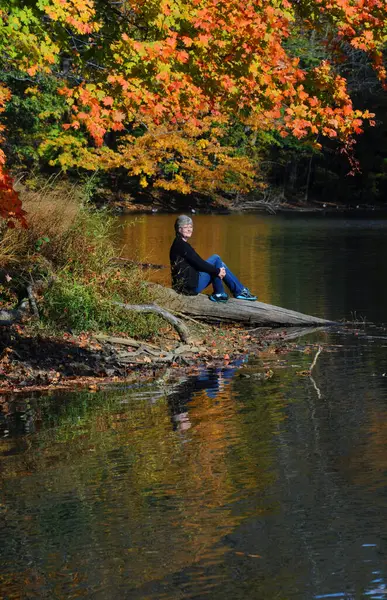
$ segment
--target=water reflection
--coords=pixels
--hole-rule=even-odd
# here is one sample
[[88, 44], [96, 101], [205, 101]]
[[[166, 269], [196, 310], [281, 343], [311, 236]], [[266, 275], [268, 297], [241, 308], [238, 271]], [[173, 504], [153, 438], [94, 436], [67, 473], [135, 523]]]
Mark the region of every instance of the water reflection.
[[174, 429], [181, 432], [190, 428], [192, 424], [189, 418], [188, 407], [192, 400], [192, 396], [197, 395], [200, 391], [204, 392], [208, 399], [220, 402], [222, 394], [231, 383], [234, 377], [236, 371], [246, 360], [246, 358], [240, 358], [227, 367], [223, 367], [207, 369], [208, 368], [199, 368], [200, 374], [194, 378], [189, 378], [177, 386], [172, 392], [168, 393], [168, 404], [170, 408], [172, 422]]
[[[2, 480], [1, 503], [4, 519], [1, 554], [3, 569], [0, 591], [18, 597], [26, 587], [30, 598], [53, 594], [57, 597], [71, 597], [84, 589], [101, 597], [121, 597], [141, 586], [202, 561], [215, 565], [226, 552], [222, 544], [216, 545], [242, 520], [242, 515], [234, 514], [231, 503], [234, 497], [266, 486], [272, 477], [258, 462], [251, 473], [237, 477], [239, 458], [229, 461], [228, 452], [239, 436], [237, 412], [225, 382], [232, 373], [201, 373], [195, 380], [199, 385], [178, 384], [172, 395], [181, 400], [183, 389], [186, 402], [190, 404], [190, 444], [181, 444], [180, 433], [171, 427], [171, 411], [176, 404], [156, 389], [157, 403], [148, 394], [124, 392], [96, 395], [86, 393], [66, 396], [63, 402], [57, 397], [30, 400], [37, 430], [35, 434], [20, 436], [26, 407], [20, 399], [5, 409], [3, 431], [8, 437], [1, 442]], [[204, 413], [211, 417], [202, 420]]]
[[[259, 359], [221, 369], [201, 370], [193, 377], [180, 377], [171, 387], [158, 384], [93, 393], [4, 398], [0, 402], [0, 598], [141, 598], [176, 600], [183, 598], [309, 600], [313, 598], [378, 599], [386, 596], [386, 459], [387, 431], [385, 426], [387, 401], [386, 354], [383, 332], [316, 334], [313, 342], [324, 346], [312, 374], [321, 396], [306, 373], [316, 351], [304, 337], [287, 357], [269, 351]], [[269, 367], [275, 375], [267, 379], [257, 376]]]

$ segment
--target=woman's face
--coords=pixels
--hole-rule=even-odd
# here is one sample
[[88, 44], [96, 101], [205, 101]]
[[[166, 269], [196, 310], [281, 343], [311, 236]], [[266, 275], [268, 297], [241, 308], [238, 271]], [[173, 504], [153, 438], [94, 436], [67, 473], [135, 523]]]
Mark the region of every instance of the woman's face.
[[188, 224], [190, 225], [185, 225], [179, 228], [179, 231], [182, 237], [185, 241], [191, 237], [193, 232], [193, 224]]

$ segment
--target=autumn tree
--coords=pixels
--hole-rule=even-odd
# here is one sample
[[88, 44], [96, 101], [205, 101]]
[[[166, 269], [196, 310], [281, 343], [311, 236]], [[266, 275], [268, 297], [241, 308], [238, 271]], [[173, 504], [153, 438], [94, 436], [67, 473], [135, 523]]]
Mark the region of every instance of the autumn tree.
[[[8, 173], [5, 167], [5, 156], [4, 152], [0, 147], [0, 217], [7, 220], [8, 226], [13, 227], [15, 226], [15, 220], [20, 222], [24, 226], [26, 223], [25, 218], [20, 199], [15, 191], [13, 187], [13, 179]], [[0, 84], [0, 113], [4, 112], [6, 103], [10, 98], [9, 90]], [[0, 144], [3, 142], [4, 138], [3, 138], [4, 126], [0, 124]]]
[[[387, 33], [387, 7], [383, 0], [148, 0], [114, 2], [98, 0], [42, 0], [26, 2], [0, 0], [1, 50], [3, 73], [12, 68], [30, 79], [24, 94], [39, 95], [43, 77], [56, 77], [65, 108], [60, 114], [44, 114], [56, 125], [48, 127], [38, 146], [41, 157], [64, 169], [77, 166], [87, 169], [123, 169], [143, 187], [152, 186], [181, 193], [246, 190], [257, 184], [259, 163], [252, 161], [247, 147], [243, 153], [228, 143], [230, 127], [235, 124], [242, 126], [251, 145], [256, 144], [257, 135], [274, 131], [284, 138], [290, 135], [315, 146], [317, 136], [336, 139], [349, 154], [354, 136], [361, 133], [365, 122], [373, 123], [371, 113], [354, 108], [346, 83], [335, 66], [343, 60], [343, 44], [362, 52], [369, 58], [382, 84], [386, 79], [383, 51]], [[291, 40], [298, 25], [317, 32], [329, 24], [329, 33], [322, 55], [312, 64], [304, 64]], [[0, 215], [22, 217], [9, 179], [4, 179], [0, 200]], [[9, 92], [3, 84], [0, 100], [4, 109], [10, 100]]]

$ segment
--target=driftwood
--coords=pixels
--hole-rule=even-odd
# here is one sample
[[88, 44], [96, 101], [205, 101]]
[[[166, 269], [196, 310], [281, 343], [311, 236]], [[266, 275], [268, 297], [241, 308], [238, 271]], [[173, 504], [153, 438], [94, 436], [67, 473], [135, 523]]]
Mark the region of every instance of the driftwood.
[[115, 346], [128, 346], [136, 348], [136, 351], [115, 350], [114, 358], [108, 357], [105, 362], [110, 362], [114, 361], [123, 367], [129, 364], [142, 365], [148, 365], [151, 363], [161, 363], [170, 364], [177, 361], [184, 363], [189, 364], [189, 356], [200, 352], [199, 348], [195, 346], [181, 343], [175, 348], [167, 352], [161, 348], [149, 343], [141, 342], [132, 338], [123, 338], [110, 336], [103, 334], [97, 334], [93, 336], [96, 340], [109, 343]]
[[[281, 329], [278, 334], [278, 342], [285, 342], [293, 340], [297, 340], [303, 336], [312, 334], [317, 332], [321, 332], [326, 330], [326, 326], [315, 327], [311, 326], [307, 326], [299, 327], [295, 326], [291, 326], [283, 330]], [[248, 331], [250, 334], [259, 333], [263, 330], [262, 326]], [[267, 328], [270, 330], [272, 328]]]
[[181, 321], [168, 311], [161, 307], [156, 304], [142, 305], [137, 305], [125, 304], [117, 302], [111, 303], [126, 310], [130, 310], [140, 312], [152, 313], [157, 314], [162, 317], [166, 320], [175, 328], [179, 335], [181, 340], [186, 343], [189, 341], [189, 332], [186, 326]]
[[215, 303], [210, 301], [206, 295], [200, 294], [196, 296], [185, 296], [177, 293], [171, 289], [155, 284], [151, 284], [157, 303], [170, 311], [195, 316], [207, 321], [232, 322], [248, 325], [258, 325], [274, 327], [279, 326], [324, 326], [338, 324], [327, 320], [280, 307], [256, 301], [255, 302], [230, 298], [227, 303]]
[[109, 336], [104, 334], [95, 334], [93, 337], [98, 341], [107, 342], [113, 345], [121, 345], [133, 347], [138, 348], [141, 346], [152, 348], [156, 350], [160, 349], [155, 345], [139, 341], [129, 337], [124, 338], [120, 337]]

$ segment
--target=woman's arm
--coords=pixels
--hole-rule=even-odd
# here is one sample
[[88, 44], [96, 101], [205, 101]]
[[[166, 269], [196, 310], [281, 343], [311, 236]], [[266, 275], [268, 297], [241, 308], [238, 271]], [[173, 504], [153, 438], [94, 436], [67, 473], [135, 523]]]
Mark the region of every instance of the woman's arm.
[[218, 276], [220, 272], [220, 269], [209, 263], [200, 257], [194, 249], [187, 243], [183, 241], [184, 245], [184, 257], [188, 263], [198, 271], [208, 273], [208, 274]]

